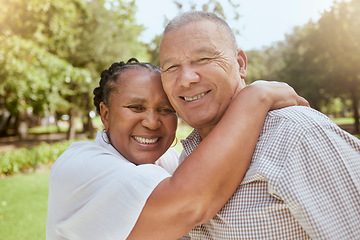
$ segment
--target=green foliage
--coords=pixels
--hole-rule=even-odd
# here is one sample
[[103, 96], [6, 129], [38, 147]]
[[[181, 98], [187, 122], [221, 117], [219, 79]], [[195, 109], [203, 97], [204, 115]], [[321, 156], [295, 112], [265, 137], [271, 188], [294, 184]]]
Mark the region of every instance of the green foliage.
[[246, 80], [248, 84], [256, 80], [278, 80], [278, 70], [282, 67], [283, 63], [283, 59], [277, 45], [274, 45], [262, 50], [251, 50], [246, 52], [247, 57], [248, 61], [247, 66], [247, 76]]
[[58, 106], [66, 106], [67, 102], [63, 98], [63, 96], [72, 92], [72, 90], [66, 87], [69, 83], [74, 82], [85, 85], [84, 83], [90, 81], [90, 74], [86, 69], [75, 68], [67, 62], [41, 48], [31, 40], [24, 39], [15, 35], [0, 36], [0, 78], [4, 80], [0, 82], [0, 94], [3, 98], [4, 107], [13, 115], [17, 116], [21, 112], [31, 107], [35, 115], [42, 115], [47, 109], [54, 109]]
[[135, 14], [136, 8], [134, 0], [130, 1], [116, 1], [94, 0], [86, 2], [86, 16], [79, 25], [82, 30], [78, 35], [77, 38], [81, 39], [81, 43], [69, 51], [70, 53], [68, 60], [75, 66], [86, 67], [92, 70], [94, 78], [99, 78], [99, 72], [108, 67], [115, 61], [126, 60], [132, 57], [136, 57], [140, 59], [147, 57], [145, 44], [138, 41], [140, 35], [144, 28], [140, 25], [136, 24]]
[[52, 144], [42, 143], [41, 145], [29, 148], [25, 148], [17, 150], [5, 152], [0, 152], [0, 175], [3, 174], [7, 175], [17, 173], [23, 172], [23, 171], [36, 168], [42, 165], [54, 162], [67, 148], [71, 143], [69, 140], [64, 142], [56, 143]]
[[144, 27], [135, 23], [135, 0], [90, 0], [61, 0], [5, 0], [0, 2], [0, 115], [4, 108], [14, 117], [22, 121], [26, 116], [26, 111], [38, 116], [50, 114], [77, 116], [87, 116], [92, 109], [92, 91], [98, 83], [100, 72], [116, 61], [125, 60], [134, 57], [141, 59], [147, 59], [146, 46], [137, 40]]
[[[353, 117], [351, 113], [351, 100], [349, 99], [335, 98], [331, 98], [329, 102], [328, 100], [327, 102], [322, 104], [321, 108], [321, 112], [325, 112], [328, 115], [332, 117]], [[354, 119], [352, 119], [352, 123], [354, 123]]]
[[335, 123], [339, 125], [348, 124], [352, 124], [354, 123], [354, 119], [350, 118], [332, 118], [331, 120]]
[[163, 35], [156, 35], [151, 42], [147, 47], [147, 51], [150, 57], [149, 62], [155, 65], [156, 66], [160, 66], [160, 57], [159, 59], [160, 51], [160, 44], [162, 36]]
[[359, 115], [358, 111], [359, 107], [360, 91], [360, 68], [358, 67], [360, 60], [360, 1], [347, 1], [335, 2], [331, 9], [323, 13], [319, 21], [315, 22], [310, 21], [303, 26], [299, 26], [294, 28], [291, 34], [286, 35], [285, 41], [279, 42], [269, 47], [259, 50], [248, 51], [248, 75], [247, 79], [248, 83], [258, 79], [275, 79], [289, 83], [297, 92], [308, 100], [313, 108], [323, 111], [328, 114], [347, 116], [349, 111], [349, 103], [350, 101], [355, 124], [355, 131], [359, 131]]
[[360, 70], [357, 64], [360, 60], [360, 1], [351, 1], [349, 2], [340, 2], [334, 5], [330, 11], [324, 12], [317, 24], [315, 24], [314, 29], [308, 36], [309, 47], [307, 52], [313, 58], [311, 64], [316, 64], [322, 67], [324, 74], [325, 72], [327, 86], [326, 90], [336, 96], [343, 95], [355, 91], [360, 91]]
[[0, 1], [0, 9], [2, 9], [4, 16], [0, 24], [2, 27], [1, 33], [6, 34], [11, 33], [26, 39], [31, 39], [43, 48], [52, 53], [55, 53], [62, 58], [67, 55], [72, 46], [80, 44], [80, 39], [76, 38], [76, 34], [82, 30], [79, 25], [84, 17], [86, 7], [84, 1], [80, 0], [64, 0], [60, 1], [50, 0], [30, 0], [26, 1], [22, 0], [16, 0], [6, 1]]
[[293, 33], [286, 36], [286, 39], [284, 43], [279, 44], [280, 48], [281, 56], [283, 60], [283, 64], [279, 71], [279, 79], [285, 81], [291, 85], [299, 94], [303, 96], [309, 101], [311, 106], [319, 110], [321, 102], [327, 100], [329, 96], [326, 95], [325, 87], [324, 83], [325, 79], [324, 69], [314, 60], [314, 56], [308, 52], [313, 44], [308, 39], [309, 34], [314, 31], [315, 27], [314, 23], [310, 22], [304, 26], [294, 28]]
[[315, 23], [311, 22], [304, 26], [295, 28], [293, 33], [287, 36], [285, 43], [283, 45], [283, 50], [284, 65], [279, 75], [281, 79], [287, 81], [302, 95], [307, 98], [312, 106], [319, 109], [322, 102], [326, 104], [330, 102], [331, 98], [340, 97], [352, 100], [356, 131], [359, 132], [359, 120], [358, 105], [360, 94], [360, 68], [358, 67], [360, 60], [360, 2], [354, 0], [335, 3], [331, 10], [323, 13], [319, 21]]

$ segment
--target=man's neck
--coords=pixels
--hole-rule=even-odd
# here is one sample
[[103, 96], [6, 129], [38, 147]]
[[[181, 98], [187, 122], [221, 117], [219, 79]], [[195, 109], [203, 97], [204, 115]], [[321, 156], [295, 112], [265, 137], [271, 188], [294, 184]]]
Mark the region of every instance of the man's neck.
[[211, 132], [214, 127], [207, 127], [209, 128], [195, 129], [198, 131], [201, 138], [202, 139], [203, 139]]
[[[212, 129], [216, 126], [212, 124], [214, 123], [210, 123], [213, 125], [205, 127], [204, 127], [200, 129], [196, 128], [196, 129], [199, 133], [202, 139], [204, 139], [212, 130]], [[234, 93], [232, 99], [243, 89], [246, 85], [244, 79], [241, 79], [241, 81], [238, 85], [234, 91]]]

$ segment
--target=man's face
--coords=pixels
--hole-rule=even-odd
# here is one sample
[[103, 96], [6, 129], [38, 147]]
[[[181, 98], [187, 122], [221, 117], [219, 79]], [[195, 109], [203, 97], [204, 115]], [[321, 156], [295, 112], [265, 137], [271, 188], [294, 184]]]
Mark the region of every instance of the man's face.
[[235, 50], [225, 39], [223, 32], [213, 22], [206, 20], [201, 20], [167, 32], [163, 37], [160, 47], [160, 64], [162, 71], [161, 76], [164, 89], [171, 103], [179, 115], [191, 126], [197, 129], [203, 138], [216, 125], [224, 113], [236, 91], [246, 86], [241, 78], [246, 76], [246, 58], [244, 52]]

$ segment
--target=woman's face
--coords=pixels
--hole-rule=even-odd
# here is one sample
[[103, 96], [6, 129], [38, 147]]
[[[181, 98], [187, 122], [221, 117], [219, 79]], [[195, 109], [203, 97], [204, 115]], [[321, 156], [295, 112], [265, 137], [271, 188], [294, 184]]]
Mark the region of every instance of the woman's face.
[[101, 118], [105, 126], [105, 130], [108, 131], [111, 143], [122, 155], [130, 161], [136, 164], [141, 164], [154, 163], [171, 145], [174, 139], [177, 126], [177, 117], [174, 110], [170, 104], [161, 84], [160, 73], [141, 68], [137, 68], [127, 70], [121, 74], [121, 79], [118, 79], [115, 90], [111, 94], [108, 106], [102, 103], [100, 104]]

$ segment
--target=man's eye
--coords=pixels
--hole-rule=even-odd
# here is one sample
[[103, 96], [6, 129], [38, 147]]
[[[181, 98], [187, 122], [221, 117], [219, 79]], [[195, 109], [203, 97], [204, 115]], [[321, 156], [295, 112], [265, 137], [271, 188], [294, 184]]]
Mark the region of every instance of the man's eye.
[[210, 58], [200, 58], [199, 57], [198, 62], [203, 63], [201, 62], [206, 62], [210, 60]]
[[169, 66], [168, 68], [166, 68], [164, 72], [166, 72], [173, 71], [177, 69], [178, 65], [173, 65]]

